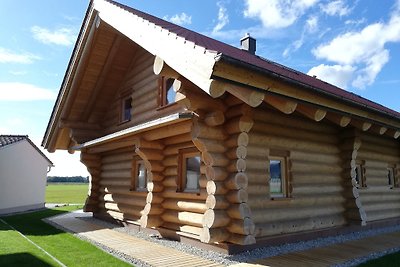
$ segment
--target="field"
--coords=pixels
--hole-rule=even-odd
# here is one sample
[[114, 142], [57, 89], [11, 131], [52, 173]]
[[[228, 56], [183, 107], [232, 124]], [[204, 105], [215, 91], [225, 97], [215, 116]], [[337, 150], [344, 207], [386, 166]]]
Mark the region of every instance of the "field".
[[86, 198], [88, 190], [88, 184], [74, 184], [68, 183], [70, 184], [48, 184], [46, 187], [46, 200], [45, 198], [46, 203], [59, 203], [78, 204], [85, 203]]
[[[0, 217], [0, 266], [61, 266], [57, 261], [67, 266], [95, 266], [113, 266], [128, 266], [130, 265], [110, 255], [91, 244], [75, 237], [72, 234], [64, 232], [53, 227], [42, 221], [42, 219], [76, 209], [81, 207], [73, 206], [44, 210], [36, 212], [5, 217]], [[17, 230], [29, 239], [26, 239], [15, 230]]]

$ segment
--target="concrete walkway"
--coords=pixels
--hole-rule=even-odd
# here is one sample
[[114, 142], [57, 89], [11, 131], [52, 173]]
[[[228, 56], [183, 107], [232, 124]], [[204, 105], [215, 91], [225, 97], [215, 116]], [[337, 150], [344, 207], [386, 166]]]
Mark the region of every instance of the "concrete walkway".
[[[91, 215], [79, 211], [48, 218], [48, 220], [66, 230], [77, 233], [91, 240], [96, 242], [153, 266], [159, 267], [178, 266], [225, 266], [209, 260], [168, 247], [128, 235], [82, 219]], [[298, 267], [305, 266], [330, 266], [346, 262], [352, 259], [368, 256], [372, 253], [386, 251], [386, 250], [400, 247], [400, 232], [395, 232], [375, 236], [343, 243], [330, 245], [303, 251], [298, 251], [254, 261], [250, 263], [242, 263], [230, 266], [240, 267], [251, 266], [294, 266]]]

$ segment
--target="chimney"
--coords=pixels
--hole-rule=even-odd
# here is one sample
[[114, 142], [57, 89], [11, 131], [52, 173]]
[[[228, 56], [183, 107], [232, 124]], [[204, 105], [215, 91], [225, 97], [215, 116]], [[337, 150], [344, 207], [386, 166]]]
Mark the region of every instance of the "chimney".
[[256, 39], [252, 38], [249, 33], [245, 33], [247, 34], [242, 38], [241, 38], [240, 42], [241, 46], [241, 49], [246, 51], [250, 53], [251, 54], [255, 55], [256, 47]]

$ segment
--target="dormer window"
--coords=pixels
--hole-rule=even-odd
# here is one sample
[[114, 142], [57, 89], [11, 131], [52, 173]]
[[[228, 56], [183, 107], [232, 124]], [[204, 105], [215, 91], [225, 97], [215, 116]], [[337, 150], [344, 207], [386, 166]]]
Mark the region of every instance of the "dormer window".
[[175, 103], [176, 92], [174, 91], [173, 84], [175, 79], [173, 78], [169, 78], [164, 76], [161, 78], [160, 93], [160, 106], [165, 106]]
[[132, 104], [132, 97], [127, 97], [122, 100], [121, 111], [121, 122], [126, 122], [131, 120]]

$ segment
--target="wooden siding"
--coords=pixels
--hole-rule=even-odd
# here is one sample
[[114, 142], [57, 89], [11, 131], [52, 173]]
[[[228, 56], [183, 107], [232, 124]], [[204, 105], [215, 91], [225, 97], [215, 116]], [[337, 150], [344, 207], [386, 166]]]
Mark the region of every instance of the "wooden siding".
[[[372, 221], [396, 217], [400, 217], [400, 188], [391, 188], [388, 184], [388, 173], [387, 169], [389, 164], [396, 164], [399, 168], [400, 160], [400, 146], [398, 141], [380, 136], [363, 133], [361, 136], [361, 146], [358, 152], [357, 160], [365, 161], [365, 170], [366, 188], [360, 188], [359, 192], [363, 207], [366, 213], [367, 221]], [[399, 177], [399, 172], [397, 172], [397, 177]]]
[[[337, 127], [321, 122], [317, 123], [294, 115], [287, 115], [266, 109], [261, 106], [254, 113], [254, 125], [249, 135], [249, 140], [246, 171], [249, 180], [248, 190], [249, 198], [248, 203], [251, 208], [253, 220], [256, 226], [255, 236], [259, 237], [318, 229], [344, 225], [346, 221], [344, 216], [345, 204], [343, 193], [342, 171]], [[288, 183], [289, 198], [271, 200], [268, 181], [269, 173], [269, 157], [274, 150], [284, 151], [287, 155]]]

